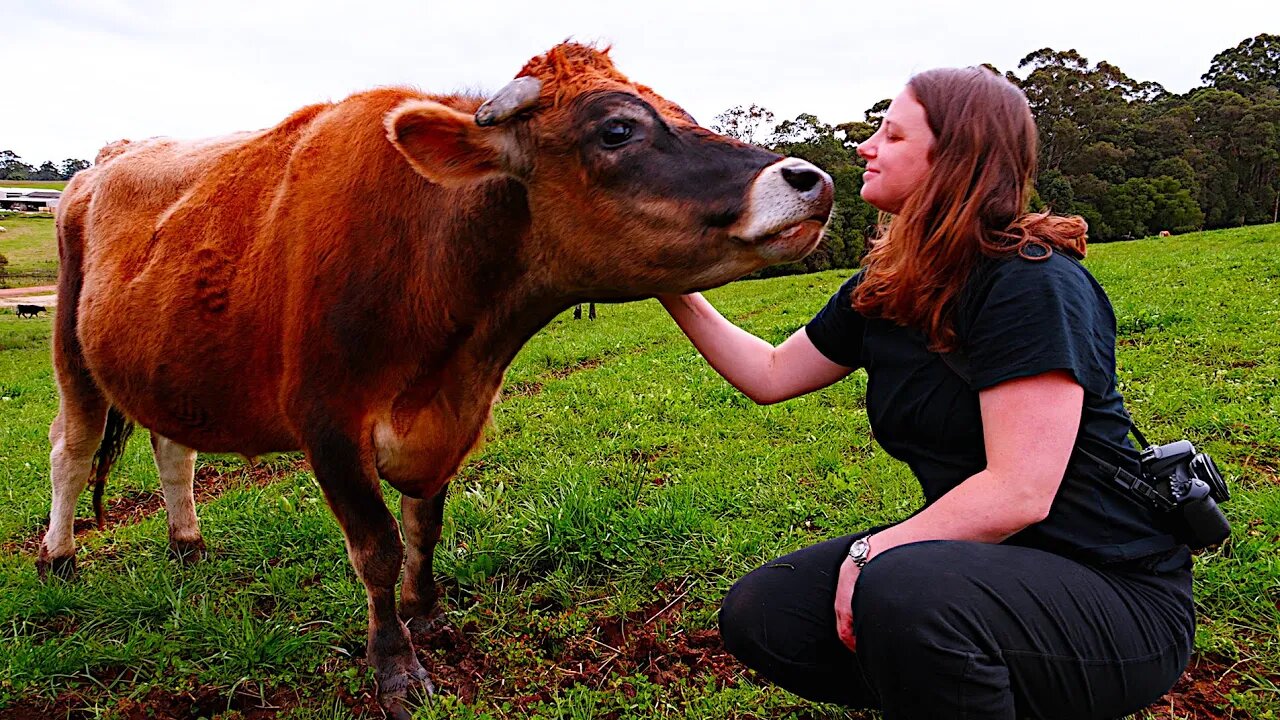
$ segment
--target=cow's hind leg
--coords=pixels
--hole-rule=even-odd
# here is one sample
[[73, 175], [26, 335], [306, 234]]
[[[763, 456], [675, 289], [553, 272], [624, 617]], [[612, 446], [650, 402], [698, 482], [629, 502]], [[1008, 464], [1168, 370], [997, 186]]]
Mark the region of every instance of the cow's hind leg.
[[42, 541], [37, 566], [40, 576], [44, 578], [51, 574], [65, 578], [75, 576], [74, 516], [77, 500], [87, 486], [94, 471], [94, 459], [103, 438], [109, 404], [95, 387], [83, 387], [84, 383], [68, 383], [60, 376], [61, 398], [59, 412], [50, 429], [49, 437], [52, 448], [50, 455], [52, 498], [49, 526]]
[[193, 486], [196, 451], [181, 445], [152, 431], [151, 442], [161, 483], [168, 521], [170, 551], [179, 561], [190, 562], [201, 559], [207, 551], [198, 526], [193, 493]]
[[407, 720], [410, 716], [410, 693], [421, 691], [432, 693], [434, 689], [425, 670], [417, 660], [408, 630], [396, 612], [395, 592], [403, 558], [403, 547], [395, 519], [387, 509], [375, 469], [365, 458], [352, 438], [331, 433], [317, 442], [308, 443], [308, 455], [329, 504], [343, 530], [350, 559], [367, 592], [369, 627], [367, 651], [369, 663], [375, 668], [379, 702], [390, 717]]
[[448, 485], [444, 485], [434, 498], [422, 500], [403, 495], [401, 500], [402, 518], [406, 543], [405, 575], [401, 595], [401, 616], [406, 619], [428, 620], [435, 609], [437, 593], [432, 566], [435, 547], [441, 535], [444, 508]]

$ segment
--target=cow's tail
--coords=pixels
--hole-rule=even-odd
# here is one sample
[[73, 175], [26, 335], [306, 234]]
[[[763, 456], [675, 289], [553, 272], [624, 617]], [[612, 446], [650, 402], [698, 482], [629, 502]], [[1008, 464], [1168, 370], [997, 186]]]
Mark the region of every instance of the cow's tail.
[[102, 502], [106, 478], [115, 462], [120, 458], [134, 429], [134, 423], [113, 405], [108, 412], [104, 435], [99, 447], [93, 456], [91, 470], [93, 486], [93, 507], [98, 528], [103, 529], [105, 522], [105, 514]]

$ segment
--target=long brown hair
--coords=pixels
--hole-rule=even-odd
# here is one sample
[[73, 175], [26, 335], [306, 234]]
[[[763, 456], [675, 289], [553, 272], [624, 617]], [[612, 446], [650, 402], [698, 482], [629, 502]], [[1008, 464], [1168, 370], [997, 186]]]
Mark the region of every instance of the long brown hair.
[[1027, 207], [1037, 154], [1037, 130], [1025, 96], [1015, 85], [984, 67], [935, 69], [915, 75], [907, 88], [924, 109], [935, 140], [930, 153], [931, 167], [923, 184], [913, 192], [866, 255], [864, 278], [852, 294], [854, 308], [864, 315], [884, 318], [922, 331], [935, 351], [952, 351], [959, 345], [954, 326], [954, 304], [981, 256], [994, 257], [1017, 254], [1030, 258], [1048, 255], [1047, 247], [1084, 257], [1087, 226], [1080, 216], [1056, 216], [1047, 211], [1028, 214]]

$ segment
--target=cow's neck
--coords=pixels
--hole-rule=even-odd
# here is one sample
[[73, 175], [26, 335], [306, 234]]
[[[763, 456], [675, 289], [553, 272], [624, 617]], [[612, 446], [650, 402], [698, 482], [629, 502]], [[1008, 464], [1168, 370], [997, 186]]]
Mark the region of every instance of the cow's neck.
[[[576, 301], [553, 281], [533, 233], [527, 197], [522, 185], [514, 181], [496, 181], [468, 192], [443, 220], [432, 228], [443, 241], [419, 245], [424, 249], [418, 264], [421, 275], [416, 281], [420, 287], [457, 287], [443, 299], [451, 316], [458, 319], [457, 336], [447, 354], [464, 354], [472, 372], [501, 375], [530, 337]], [[439, 317], [439, 307], [422, 307], [423, 318]], [[454, 358], [440, 358], [447, 363]]]

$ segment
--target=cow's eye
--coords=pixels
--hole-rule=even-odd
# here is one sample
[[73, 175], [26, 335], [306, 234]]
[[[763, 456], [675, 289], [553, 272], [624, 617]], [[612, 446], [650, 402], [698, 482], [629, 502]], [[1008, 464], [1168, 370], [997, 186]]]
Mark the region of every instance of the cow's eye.
[[612, 119], [603, 124], [600, 130], [600, 136], [602, 145], [607, 148], [614, 148], [620, 146], [628, 141], [632, 137], [633, 131], [632, 125], [629, 121], [618, 119]]

